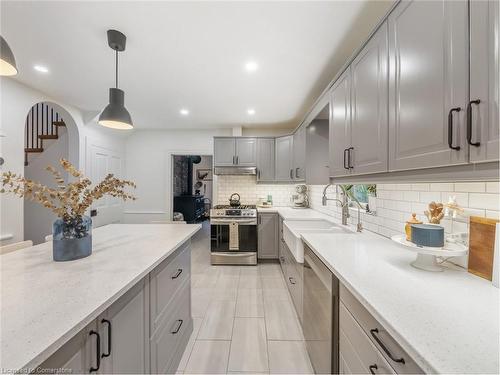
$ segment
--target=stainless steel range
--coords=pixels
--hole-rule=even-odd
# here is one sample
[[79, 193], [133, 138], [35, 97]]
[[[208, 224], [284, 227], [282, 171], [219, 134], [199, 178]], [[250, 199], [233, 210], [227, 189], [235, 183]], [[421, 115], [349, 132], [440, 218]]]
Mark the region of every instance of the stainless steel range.
[[257, 265], [257, 211], [255, 205], [241, 205], [237, 206], [223, 205], [218, 205], [210, 210], [211, 234], [211, 265]]

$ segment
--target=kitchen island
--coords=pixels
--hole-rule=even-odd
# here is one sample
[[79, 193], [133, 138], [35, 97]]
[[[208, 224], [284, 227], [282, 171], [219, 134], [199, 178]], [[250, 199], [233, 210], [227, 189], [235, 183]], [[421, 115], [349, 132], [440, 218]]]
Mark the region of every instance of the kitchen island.
[[[141, 315], [148, 323], [140, 322], [146, 338], [144, 348], [145, 371], [164, 370], [150, 365], [148, 352], [152, 353], [151, 358], [155, 358], [153, 345], [159, 342], [157, 331], [165, 331], [162, 326], [163, 322], [170, 323], [164, 317], [172, 304], [168, 303], [175, 293], [179, 301], [187, 301], [188, 317], [182, 329], [192, 327], [190, 312], [190, 238], [200, 229], [201, 225], [142, 225], [115, 224], [95, 229], [93, 233], [93, 254], [86, 258], [69, 262], [53, 262], [52, 257], [52, 243], [48, 242], [1, 256], [1, 348], [1, 366], [2, 372], [36, 368], [62, 347], [95, 321], [103, 314], [110, 314], [125, 295], [140, 284], [144, 287], [140, 291], [146, 306]], [[89, 363], [89, 367], [95, 367], [97, 360], [94, 348], [90, 352], [83, 347], [81, 363]], [[94, 331], [104, 336], [99, 340], [103, 351], [110, 351], [110, 347], [105, 348], [105, 340], [110, 342], [110, 327], [107, 338], [98, 326]], [[169, 280], [175, 280], [180, 284], [170, 287]], [[115, 357], [115, 369], [106, 369], [116, 373], [118, 361]]]

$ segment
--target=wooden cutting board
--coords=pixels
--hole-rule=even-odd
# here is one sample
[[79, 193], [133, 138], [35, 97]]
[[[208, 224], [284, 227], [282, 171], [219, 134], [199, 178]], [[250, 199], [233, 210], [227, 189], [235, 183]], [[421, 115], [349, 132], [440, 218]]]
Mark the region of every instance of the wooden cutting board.
[[480, 217], [470, 216], [469, 239], [469, 247], [468, 270], [471, 273], [491, 281], [492, 280], [495, 232], [496, 224], [499, 220]]

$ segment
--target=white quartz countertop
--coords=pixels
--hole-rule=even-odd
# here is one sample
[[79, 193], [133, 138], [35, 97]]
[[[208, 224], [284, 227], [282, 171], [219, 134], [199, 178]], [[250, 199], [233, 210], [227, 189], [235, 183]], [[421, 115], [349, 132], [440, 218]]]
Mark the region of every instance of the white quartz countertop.
[[1, 304], [0, 308], [1, 330], [0, 351], [2, 372], [34, 367], [40, 364], [72, 337], [94, 319], [200, 229], [200, 225], [183, 225], [171, 224], [163, 225], [113, 224], [93, 230], [93, 254], [87, 258], [68, 262], [53, 262], [52, 257], [52, 243], [49, 242], [0, 256], [1, 282]]
[[257, 208], [258, 213], [277, 213], [285, 220], [299, 219], [302, 220], [312, 219], [325, 218], [332, 220], [332, 217], [321, 213], [312, 209], [308, 208], [303, 208], [281, 207], [276, 206], [269, 208]]
[[391, 240], [365, 230], [363, 233], [347, 234], [302, 233], [302, 238], [342, 282], [393, 336], [426, 373], [499, 373], [499, 290], [488, 281], [470, 274], [464, 270], [451, 266], [443, 272], [434, 273], [415, 269], [410, 264], [416, 255], [395, 244]]

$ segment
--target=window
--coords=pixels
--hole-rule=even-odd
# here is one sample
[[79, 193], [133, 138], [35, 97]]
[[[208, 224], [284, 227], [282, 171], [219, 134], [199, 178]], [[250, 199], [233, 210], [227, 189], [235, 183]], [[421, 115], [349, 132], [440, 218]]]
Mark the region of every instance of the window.
[[350, 204], [351, 207], [356, 207], [358, 202], [362, 209], [364, 209], [368, 212], [373, 212], [376, 208], [372, 202], [375, 200], [370, 201], [370, 197], [376, 197], [376, 185], [372, 184], [359, 184], [357, 185], [344, 185], [344, 186], [351, 201]]

